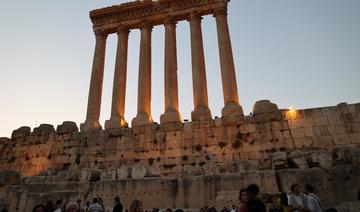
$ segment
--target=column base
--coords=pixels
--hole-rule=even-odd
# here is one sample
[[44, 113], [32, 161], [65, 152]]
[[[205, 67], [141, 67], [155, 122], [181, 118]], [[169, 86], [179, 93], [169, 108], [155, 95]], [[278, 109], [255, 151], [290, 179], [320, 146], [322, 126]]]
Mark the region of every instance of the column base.
[[222, 115], [223, 117], [234, 116], [243, 116], [243, 111], [242, 106], [237, 103], [233, 102], [228, 102], [222, 110]]
[[142, 112], [138, 113], [136, 117], [132, 120], [132, 127], [142, 126], [147, 125], [149, 125], [153, 123], [153, 119], [152, 119], [151, 115], [150, 115], [145, 112]]
[[210, 111], [208, 107], [206, 106], [197, 106], [199, 107], [195, 108], [195, 111], [192, 111], [191, 116], [192, 121], [209, 120], [213, 119], [212, 118], [211, 112]]
[[174, 109], [170, 108], [172, 109], [167, 109], [164, 114], [161, 115], [160, 120], [160, 124], [172, 123], [177, 122], [181, 122], [181, 117], [179, 113], [179, 112]]
[[101, 130], [102, 128], [102, 127], [97, 119], [96, 121], [94, 120], [85, 120], [85, 122], [80, 124], [80, 129], [82, 132], [96, 130]]
[[122, 116], [118, 115], [119, 116], [113, 116], [109, 119], [111, 120], [106, 120], [105, 125], [105, 129], [111, 129], [127, 127], [128, 125], [128, 124]]

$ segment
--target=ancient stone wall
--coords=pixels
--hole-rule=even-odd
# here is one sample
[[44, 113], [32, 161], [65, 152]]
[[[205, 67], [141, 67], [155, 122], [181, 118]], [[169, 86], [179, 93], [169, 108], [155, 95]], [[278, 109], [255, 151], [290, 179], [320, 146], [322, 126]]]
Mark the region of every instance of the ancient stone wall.
[[[13, 201], [21, 205], [29, 206], [54, 195], [54, 191], [64, 194], [66, 198], [85, 197], [90, 199], [94, 194], [101, 194], [110, 205], [111, 199], [116, 193], [128, 204], [131, 198], [138, 197], [142, 199], [147, 207], [175, 207], [195, 208], [214, 202], [222, 192], [235, 191], [251, 182], [259, 182], [264, 192], [278, 192], [282, 190], [288, 191], [290, 185], [300, 180], [300, 183], [314, 182], [324, 194], [325, 203], [331, 204], [337, 197], [336, 190], [343, 178], [349, 180], [347, 198], [360, 187], [358, 180], [359, 174], [354, 168], [360, 164], [360, 104], [340, 104], [334, 107], [330, 107], [300, 110], [279, 110], [268, 101], [260, 101], [255, 104], [253, 114], [249, 116], [222, 117], [207, 121], [196, 121], [173, 125], [169, 124], [162, 125], [154, 124], [142, 127], [100, 130], [79, 132], [75, 123], [65, 122], [55, 130], [51, 125], [43, 124], [31, 131], [30, 127], [22, 127], [14, 131], [11, 138], [0, 138], [0, 168], [5, 174], [0, 175], [1, 199], [15, 194]], [[36, 190], [43, 185], [57, 184], [60, 182], [69, 187], [61, 189], [55, 186], [53, 190]], [[9, 177], [6, 170], [13, 170], [21, 173], [20, 177]], [[212, 185], [206, 183], [206, 179], [214, 180], [220, 178]], [[227, 201], [219, 199], [219, 205]], [[189, 198], [196, 196], [195, 200]], [[156, 206], [154, 202], [161, 204]]]

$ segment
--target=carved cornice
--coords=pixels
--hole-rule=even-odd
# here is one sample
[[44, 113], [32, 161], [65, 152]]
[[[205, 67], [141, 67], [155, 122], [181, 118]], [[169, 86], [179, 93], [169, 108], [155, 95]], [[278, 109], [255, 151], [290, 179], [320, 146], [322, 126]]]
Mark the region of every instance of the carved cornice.
[[166, 17], [171, 16], [177, 21], [186, 20], [189, 16], [193, 8], [198, 8], [201, 16], [206, 15], [213, 14], [215, 9], [222, 6], [226, 6], [229, 0], [159, 0], [157, 1], [146, 0], [142, 1], [135, 1], [96, 10], [90, 11], [90, 17], [93, 23], [94, 31], [99, 30], [103, 30], [109, 33], [116, 32], [116, 28], [121, 24], [127, 24], [130, 29], [139, 28], [143, 19], [150, 21], [155, 25], [163, 24]]

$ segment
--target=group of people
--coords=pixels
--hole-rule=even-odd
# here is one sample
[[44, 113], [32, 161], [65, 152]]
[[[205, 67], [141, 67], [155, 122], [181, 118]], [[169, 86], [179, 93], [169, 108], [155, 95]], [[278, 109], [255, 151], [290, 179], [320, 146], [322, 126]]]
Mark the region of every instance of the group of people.
[[[282, 193], [278, 196], [274, 196], [269, 199], [264, 201], [258, 197], [260, 190], [259, 186], [255, 184], [251, 184], [245, 189], [241, 189], [239, 195], [239, 201], [240, 203], [237, 212], [263, 212], [267, 211], [272, 212], [322, 212], [320, 199], [315, 193], [315, 188], [309, 184], [305, 185], [305, 189], [302, 193], [300, 185], [294, 183], [291, 187], [291, 194]], [[331, 212], [336, 209], [330, 209]]]
[[[322, 212], [322, 208], [320, 198], [315, 193], [315, 188], [309, 184], [305, 185], [303, 193], [299, 184], [295, 184], [290, 187], [291, 193], [287, 194], [283, 192], [279, 195], [275, 195], [270, 198], [259, 197], [260, 189], [258, 185], [254, 184], [250, 184], [245, 188], [240, 190], [239, 195], [239, 205], [234, 207], [229, 211], [225, 206], [220, 212], [301, 212]], [[93, 198], [91, 204], [88, 200], [84, 205], [81, 199], [79, 199], [75, 202], [70, 202], [64, 205], [62, 200], [57, 200], [54, 205], [53, 201], [48, 201], [45, 205], [41, 204], [35, 206], [32, 211], [35, 212], [103, 212], [107, 211], [118, 212], [123, 212], [123, 206], [119, 197], [114, 197], [114, 205], [110, 210], [106, 210], [105, 206], [101, 197]], [[143, 209], [142, 202], [138, 200], [134, 200], [131, 204], [129, 210], [124, 210], [126, 212], [141, 212], [148, 211]], [[206, 207], [200, 209], [200, 212], [217, 212], [215, 207]], [[337, 210], [333, 208], [329, 208], [325, 212], [336, 212]], [[152, 212], [161, 212], [161, 209], [153, 209]], [[172, 212], [172, 209], [168, 208], [164, 212]], [[184, 212], [180, 208], [174, 211], [177, 212]], [[360, 198], [360, 190], [359, 192], [359, 200]]]
[[[83, 205], [81, 199], [79, 199], [75, 202], [70, 202], [66, 204], [64, 209], [62, 200], [57, 200], [55, 204], [54, 205], [52, 201], [48, 201], [45, 205], [41, 204], [34, 206], [32, 212], [105, 212], [105, 206], [101, 197], [96, 197], [98, 198], [93, 198], [92, 202], [88, 201]], [[115, 203], [113, 208], [112, 211], [115, 212], [121, 212], [123, 211], [123, 207], [118, 196], [114, 198]]]

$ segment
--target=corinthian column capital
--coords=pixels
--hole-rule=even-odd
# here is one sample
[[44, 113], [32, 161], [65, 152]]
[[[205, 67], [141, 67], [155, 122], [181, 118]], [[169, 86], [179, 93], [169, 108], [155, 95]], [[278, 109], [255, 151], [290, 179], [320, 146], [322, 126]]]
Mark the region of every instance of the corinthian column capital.
[[122, 25], [118, 27], [117, 30], [116, 29], [118, 35], [122, 34], [126, 34], [129, 35], [130, 31], [128, 27], [129, 26], [123, 25]]
[[214, 17], [218, 16], [223, 15], [227, 16], [227, 7], [225, 6], [219, 6], [221, 7], [216, 7], [214, 10], [214, 15], [213, 15]]
[[173, 16], [169, 16], [165, 18], [163, 22], [165, 26], [176, 26], [177, 22]]
[[142, 31], [142, 29], [147, 29], [151, 31], [152, 31], [153, 27], [153, 24], [149, 21], [146, 20], [142, 21], [142, 22], [139, 27]]

